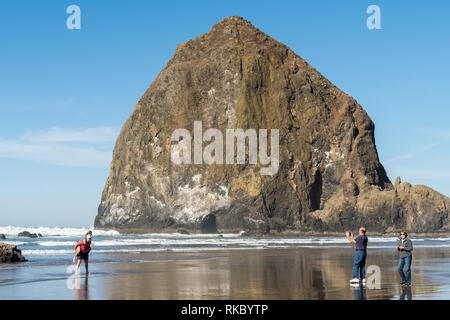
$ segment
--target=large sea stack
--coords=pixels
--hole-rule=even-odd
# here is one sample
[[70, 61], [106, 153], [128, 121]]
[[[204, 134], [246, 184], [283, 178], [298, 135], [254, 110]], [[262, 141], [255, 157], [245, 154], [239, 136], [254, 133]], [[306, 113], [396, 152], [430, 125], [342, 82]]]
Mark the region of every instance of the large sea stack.
[[[403, 228], [413, 232], [450, 231], [449, 215], [450, 199], [426, 186], [413, 186], [399, 179], [393, 186], [379, 160], [374, 138], [374, 124], [361, 106], [351, 97], [340, 90], [285, 45], [268, 36], [241, 17], [230, 17], [213, 26], [211, 31], [197, 38], [178, 45], [175, 53], [138, 102], [122, 129], [115, 146], [110, 174], [105, 186], [95, 222], [95, 228], [113, 228], [125, 231], [156, 231], [184, 229], [207, 232], [226, 232], [244, 230], [251, 232], [339, 232], [364, 225], [372, 232], [389, 232]], [[174, 164], [171, 160], [172, 147], [177, 147], [171, 140], [173, 130], [183, 128], [194, 134], [194, 121], [201, 121], [204, 133], [208, 128], [216, 128], [225, 134], [226, 129], [279, 129], [279, 171], [273, 175], [261, 175], [262, 164]]]

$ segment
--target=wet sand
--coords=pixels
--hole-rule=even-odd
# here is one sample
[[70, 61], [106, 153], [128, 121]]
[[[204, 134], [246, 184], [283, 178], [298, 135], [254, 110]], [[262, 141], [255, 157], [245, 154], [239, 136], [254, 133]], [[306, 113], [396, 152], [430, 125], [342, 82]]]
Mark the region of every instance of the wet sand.
[[[132, 255], [133, 262], [105, 263], [95, 263], [95, 255], [92, 255], [90, 267], [91, 274], [86, 278], [83, 266], [79, 276], [74, 275], [68, 265], [23, 267], [13, 267], [0, 270], [0, 299], [259, 299], [317, 299], [321, 300], [336, 299], [340, 300], [367, 299], [450, 299], [450, 248], [416, 248], [414, 253], [412, 279], [413, 284], [410, 289], [403, 289], [399, 284], [400, 278], [397, 272], [397, 253], [389, 249], [369, 249], [366, 266], [375, 265], [380, 267], [380, 289], [373, 289], [349, 286], [349, 280], [352, 276], [353, 250], [349, 248], [328, 248], [311, 248], [213, 251], [189, 253], [169, 252], [138, 254]], [[111, 255], [112, 259], [123, 260], [123, 257]]]

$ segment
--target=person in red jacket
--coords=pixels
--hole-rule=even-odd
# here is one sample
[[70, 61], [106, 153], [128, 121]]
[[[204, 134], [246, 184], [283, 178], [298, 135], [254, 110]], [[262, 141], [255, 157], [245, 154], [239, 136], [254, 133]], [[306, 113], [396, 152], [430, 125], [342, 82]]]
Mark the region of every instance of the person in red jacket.
[[85, 237], [85, 239], [77, 242], [74, 247], [75, 253], [75, 257], [74, 255], [73, 262], [75, 263], [77, 257], [78, 261], [76, 267], [76, 271], [77, 273], [82, 259], [86, 262], [85, 263], [86, 274], [89, 274], [88, 269], [88, 256], [91, 249], [90, 245], [91, 245], [92, 232], [88, 232]]

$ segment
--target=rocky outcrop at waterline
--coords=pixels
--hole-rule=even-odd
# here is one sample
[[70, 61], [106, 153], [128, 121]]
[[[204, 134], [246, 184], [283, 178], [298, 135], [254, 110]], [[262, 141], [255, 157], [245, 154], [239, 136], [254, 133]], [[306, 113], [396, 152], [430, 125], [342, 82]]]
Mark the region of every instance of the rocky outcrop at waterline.
[[[448, 198], [429, 188], [400, 182], [393, 186], [379, 160], [374, 137], [374, 124], [361, 106], [351, 97], [340, 90], [289, 48], [256, 28], [243, 18], [230, 17], [213, 26], [211, 31], [197, 38], [178, 45], [174, 55], [141, 98], [123, 127], [115, 145], [110, 174], [106, 182], [95, 223], [95, 228], [152, 231], [184, 229], [205, 232], [246, 230], [253, 232], [266, 233], [274, 231], [327, 232], [343, 231], [364, 225], [374, 232], [386, 232], [400, 228], [418, 232], [450, 231], [448, 216], [450, 202]], [[170, 153], [188, 141], [181, 139], [174, 145], [172, 133], [181, 127], [195, 137], [194, 123], [201, 124], [204, 133], [213, 127], [224, 134], [229, 129], [279, 130], [279, 161], [274, 175], [263, 175], [261, 169], [268, 167], [261, 162], [240, 164], [208, 164], [193, 157], [193, 164], [174, 164]], [[200, 149], [205, 151], [211, 140], [204, 137]], [[181, 153], [196, 153], [195, 143]], [[226, 145], [214, 151], [225, 153]]]
[[36, 238], [42, 237], [42, 234], [38, 233], [31, 233], [28, 231], [23, 231], [19, 233], [18, 236], [19, 237]]
[[23, 255], [22, 256], [21, 250], [17, 249], [16, 245], [4, 243], [0, 243], [0, 263], [5, 263], [22, 262], [27, 261]]

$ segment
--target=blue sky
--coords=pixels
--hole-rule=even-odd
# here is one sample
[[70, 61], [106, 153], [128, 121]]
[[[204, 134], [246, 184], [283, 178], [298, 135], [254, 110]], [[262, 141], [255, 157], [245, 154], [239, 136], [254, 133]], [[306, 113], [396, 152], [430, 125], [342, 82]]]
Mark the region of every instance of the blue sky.
[[[239, 15], [251, 21], [255, 26], [287, 45], [341, 89], [356, 99], [366, 110], [376, 125], [376, 142], [380, 158], [393, 182], [397, 176], [414, 184], [425, 184], [450, 197], [450, 103], [448, 97], [450, 86], [450, 34], [450, 1], [319, 1], [138, 1], [28, 1], [18, 0], [1, 3], [0, 15], [0, 225], [37, 226], [89, 226], [93, 224], [105, 181], [109, 173], [109, 163], [116, 136], [138, 100], [175, 51], [176, 45], [210, 31], [211, 27], [225, 17]], [[73, 3], [81, 7], [81, 30], [69, 30], [66, 26], [66, 8]], [[366, 9], [372, 3], [381, 8], [381, 30], [369, 30], [366, 26]]]

